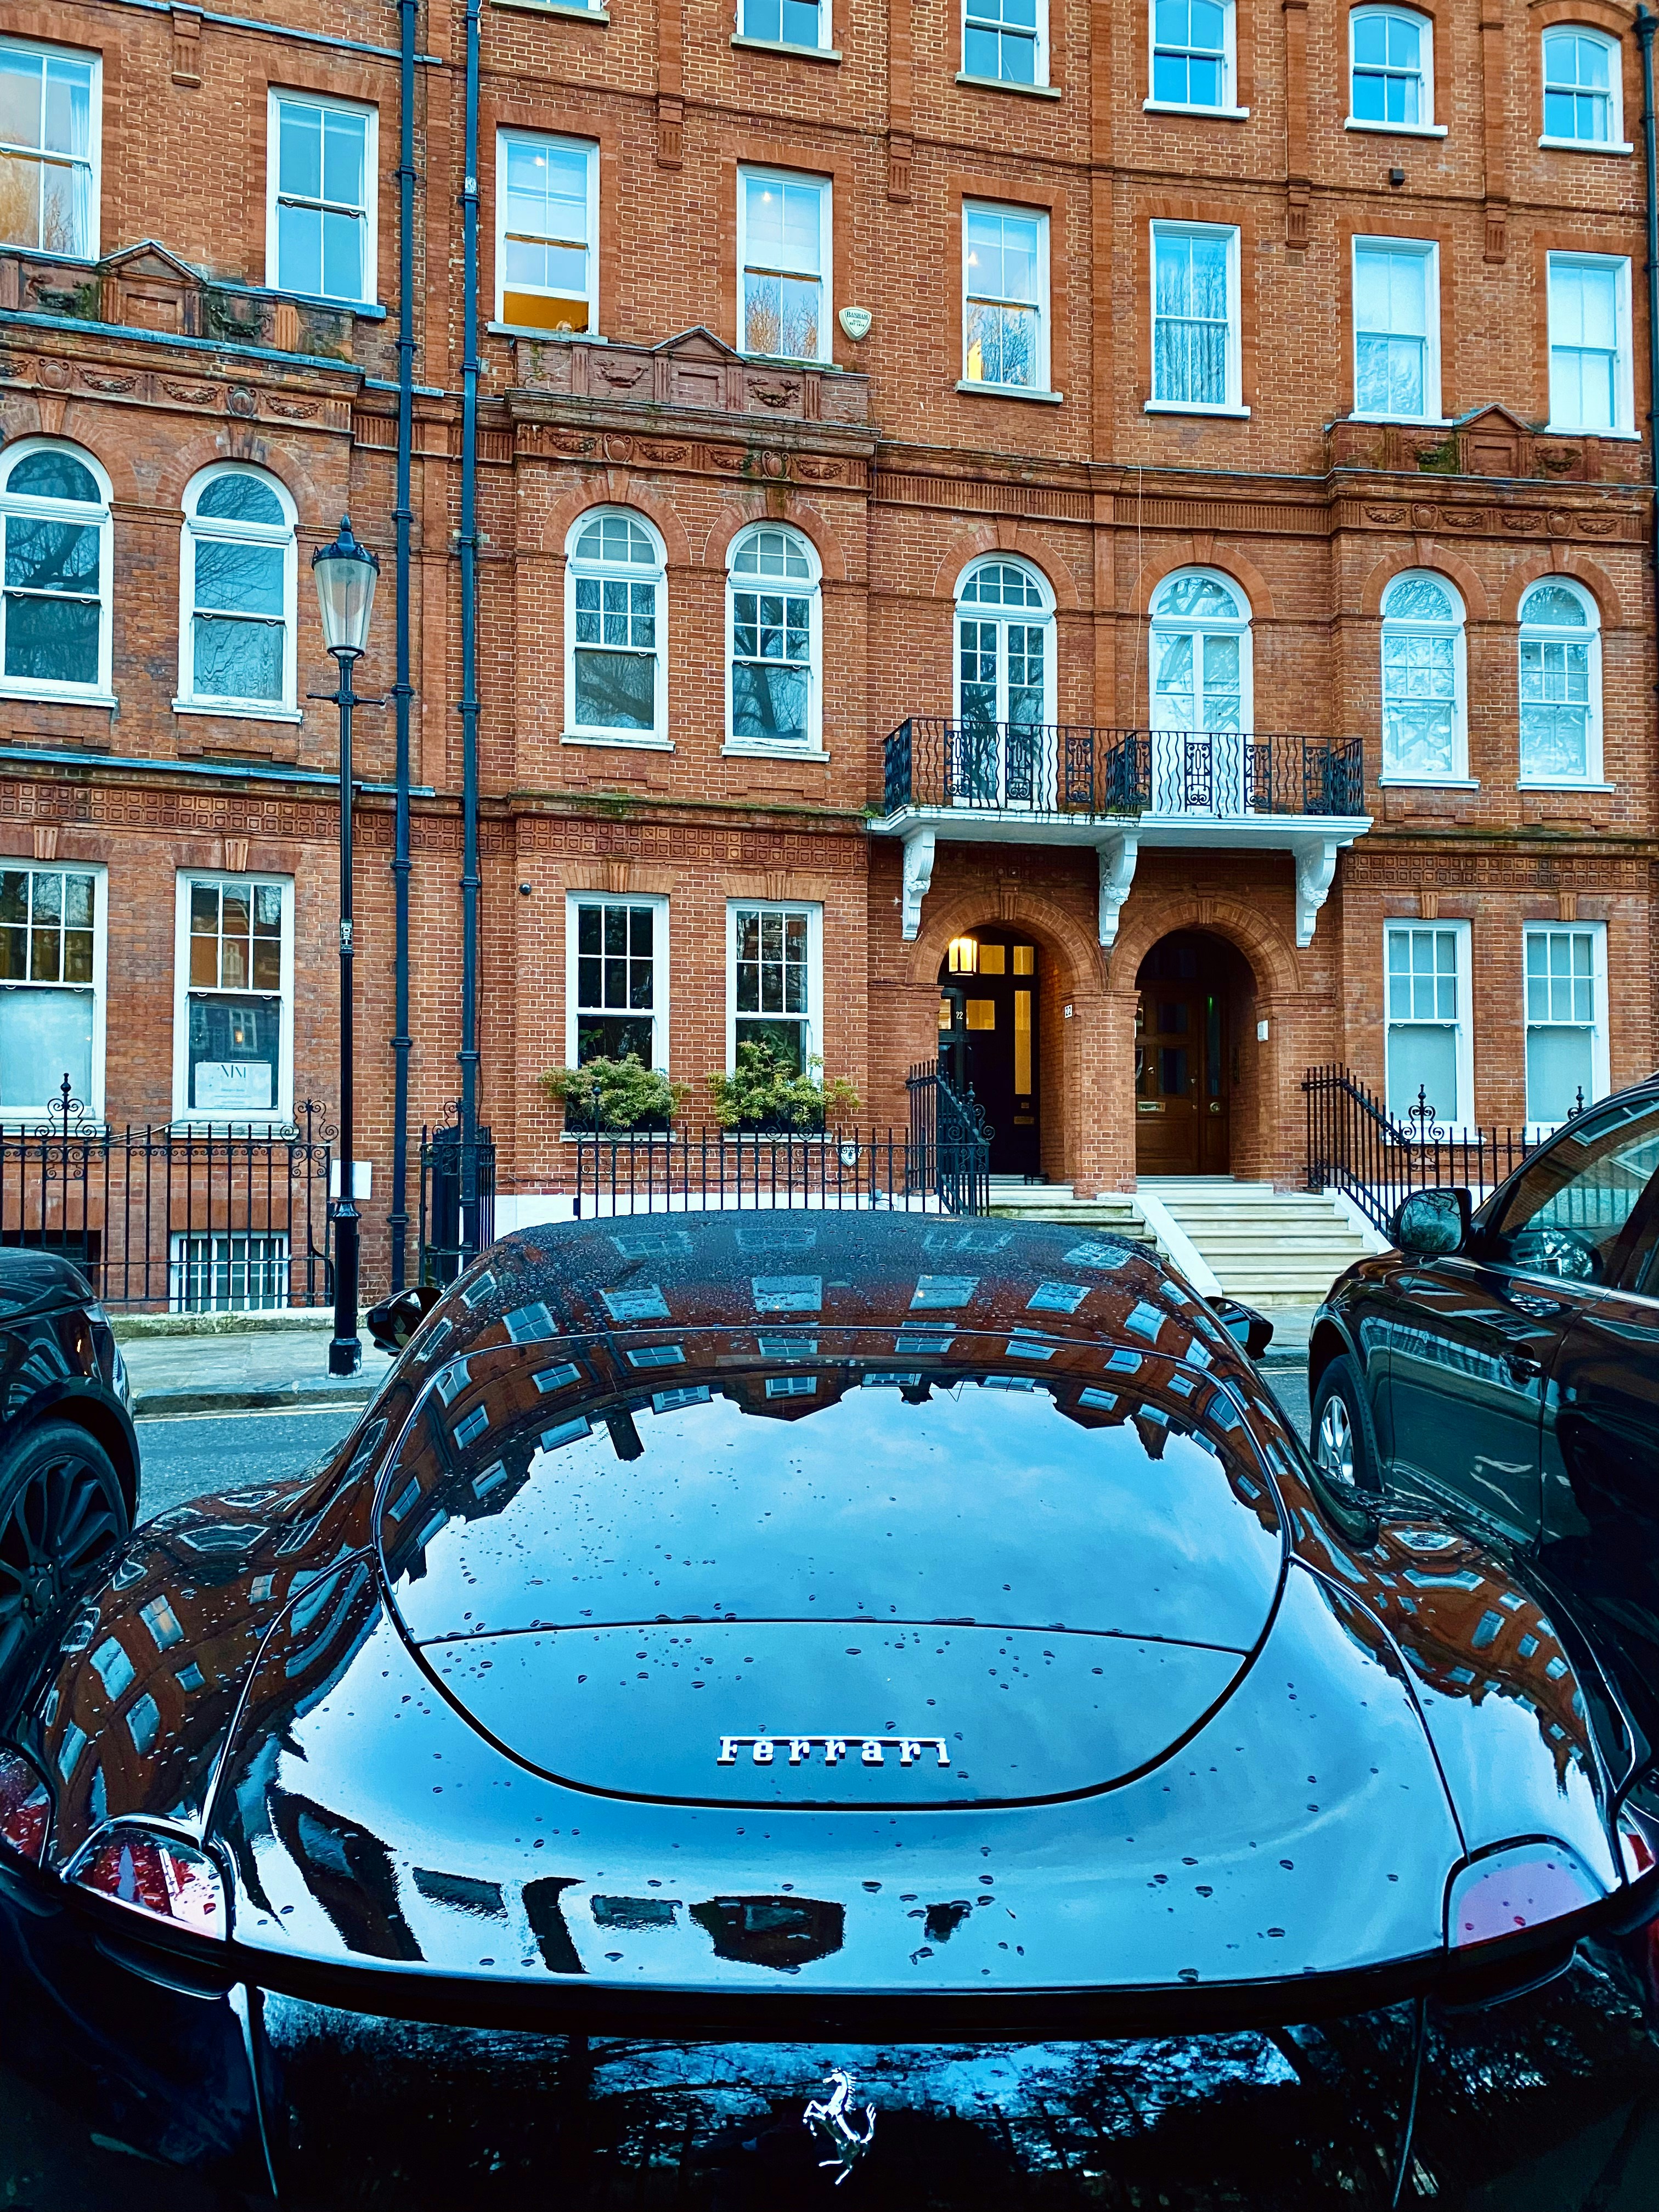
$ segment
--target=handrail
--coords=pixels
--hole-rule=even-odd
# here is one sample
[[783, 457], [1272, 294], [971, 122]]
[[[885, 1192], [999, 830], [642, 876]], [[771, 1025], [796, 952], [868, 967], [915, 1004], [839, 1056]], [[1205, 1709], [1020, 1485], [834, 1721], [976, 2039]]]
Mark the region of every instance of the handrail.
[[[1446, 1185], [1465, 1185], [1478, 1200], [1509, 1176], [1541, 1142], [1524, 1127], [1443, 1126], [1422, 1085], [1403, 1121], [1345, 1066], [1332, 1062], [1304, 1072], [1306, 1188], [1314, 1192], [1338, 1190], [1352, 1202], [1382, 1236], [1391, 1237], [1394, 1216], [1401, 1202], [1414, 1191]], [[1580, 1090], [1574, 1115], [1586, 1103]]]

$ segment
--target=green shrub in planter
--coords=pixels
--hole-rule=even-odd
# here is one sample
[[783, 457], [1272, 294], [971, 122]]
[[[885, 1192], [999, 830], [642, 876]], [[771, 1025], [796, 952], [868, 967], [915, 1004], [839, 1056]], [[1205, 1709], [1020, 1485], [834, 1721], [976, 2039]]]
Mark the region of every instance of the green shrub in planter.
[[708, 1079], [714, 1117], [723, 1128], [766, 1132], [813, 1131], [859, 1112], [860, 1100], [855, 1090], [842, 1078], [823, 1085], [816, 1079], [823, 1063], [815, 1054], [803, 1073], [780, 1063], [771, 1045], [760, 1041], [739, 1042], [733, 1072], [711, 1072]]
[[650, 1129], [666, 1128], [690, 1087], [643, 1065], [637, 1054], [630, 1054], [619, 1061], [599, 1056], [577, 1066], [550, 1069], [539, 1079], [539, 1086], [550, 1101], [564, 1105], [566, 1128], [572, 1131]]

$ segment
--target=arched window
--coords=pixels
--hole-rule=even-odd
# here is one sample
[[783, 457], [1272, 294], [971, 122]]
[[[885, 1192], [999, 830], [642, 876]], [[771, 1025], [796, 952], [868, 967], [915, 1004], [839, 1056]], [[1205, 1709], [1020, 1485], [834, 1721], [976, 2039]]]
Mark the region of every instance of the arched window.
[[227, 464], [201, 471], [185, 489], [181, 548], [179, 709], [300, 719], [295, 697], [296, 514], [290, 495], [276, 479], [254, 468]]
[[0, 458], [0, 517], [3, 517], [3, 640], [0, 658], [4, 688], [14, 693], [107, 698], [110, 689], [109, 586], [110, 558], [109, 488], [100, 465], [76, 448], [41, 440], [21, 441]]
[[1620, 42], [1612, 35], [1579, 25], [1565, 25], [1547, 29], [1542, 35], [1544, 143], [1629, 152], [1623, 140]]
[[635, 513], [608, 509], [579, 518], [568, 539], [565, 607], [567, 732], [574, 737], [622, 741], [667, 738], [664, 605], [665, 551], [656, 531]]
[[1022, 562], [999, 558], [975, 562], [960, 580], [957, 599], [957, 719], [965, 724], [1036, 726], [1054, 721], [1053, 595], [1045, 580]]
[[1382, 600], [1382, 772], [1385, 777], [1413, 781], [1465, 776], [1467, 759], [1464, 610], [1456, 592], [1443, 576], [1417, 571], [1402, 573], [1389, 582]]
[[1524, 783], [1584, 782], [1601, 776], [1600, 627], [1595, 602], [1579, 585], [1560, 577], [1549, 577], [1530, 586], [1520, 606], [1520, 781]]
[[1399, 131], [1437, 131], [1434, 118], [1431, 24], [1428, 17], [1400, 8], [1369, 6], [1354, 9], [1350, 15], [1350, 97], [1348, 126]]
[[1250, 726], [1250, 616], [1247, 601], [1231, 580], [1206, 571], [1181, 572], [1165, 580], [1153, 597], [1151, 629], [1152, 720], [1156, 729], [1202, 732], [1237, 732]]
[[728, 740], [739, 747], [820, 749], [822, 725], [820, 568], [815, 551], [801, 533], [784, 526], [758, 524], [744, 530], [732, 543], [728, 572]]

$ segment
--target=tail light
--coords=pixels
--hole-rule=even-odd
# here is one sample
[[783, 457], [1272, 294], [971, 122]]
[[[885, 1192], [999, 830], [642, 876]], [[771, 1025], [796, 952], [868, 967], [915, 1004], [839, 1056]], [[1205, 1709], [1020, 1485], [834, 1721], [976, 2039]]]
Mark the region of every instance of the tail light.
[[1448, 1942], [1453, 1949], [1466, 1948], [1513, 1936], [1578, 1912], [1601, 1901], [1605, 1892], [1565, 1846], [1539, 1842], [1510, 1846], [1491, 1853], [1461, 1869], [1453, 1881], [1448, 1914]]
[[106, 1832], [86, 1845], [65, 1878], [99, 1897], [197, 1936], [223, 1939], [228, 1932], [223, 1883], [214, 1861], [195, 1845], [169, 1833], [125, 1825]]
[[0, 1840], [28, 1863], [38, 1866], [43, 1858], [51, 1825], [52, 1801], [44, 1780], [29, 1760], [11, 1747], [0, 1745]]
[[1659, 1862], [1651, 1823], [1644, 1820], [1631, 1807], [1622, 1807], [1617, 1814], [1616, 1828], [1626, 1879], [1633, 1884], [1652, 1872]]

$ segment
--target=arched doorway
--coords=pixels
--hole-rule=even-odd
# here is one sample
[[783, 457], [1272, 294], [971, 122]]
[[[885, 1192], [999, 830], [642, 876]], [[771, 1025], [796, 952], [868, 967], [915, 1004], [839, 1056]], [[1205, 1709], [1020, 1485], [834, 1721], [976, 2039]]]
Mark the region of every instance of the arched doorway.
[[1040, 1000], [1044, 980], [1041, 951], [1031, 934], [1013, 927], [981, 928], [951, 939], [939, 968], [939, 1048], [941, 1070], [960, 1092], [970, 1087], [992, 1128], [989, 1164], [992, 1173], [1038, 1176], [1042, 1159]]
[[1248, 962], [1228, 940], [1205, 931], [1188, 930], [1166, 934], [1148, 951], [1136, 975], [1139, 996], [1135, 1030], [1136, 1170], [1138, 1176], [1225, 1175], [1231, 1170], [1233, 1097], [1239, 1082], [1246, 1016], [1255, 986]]

